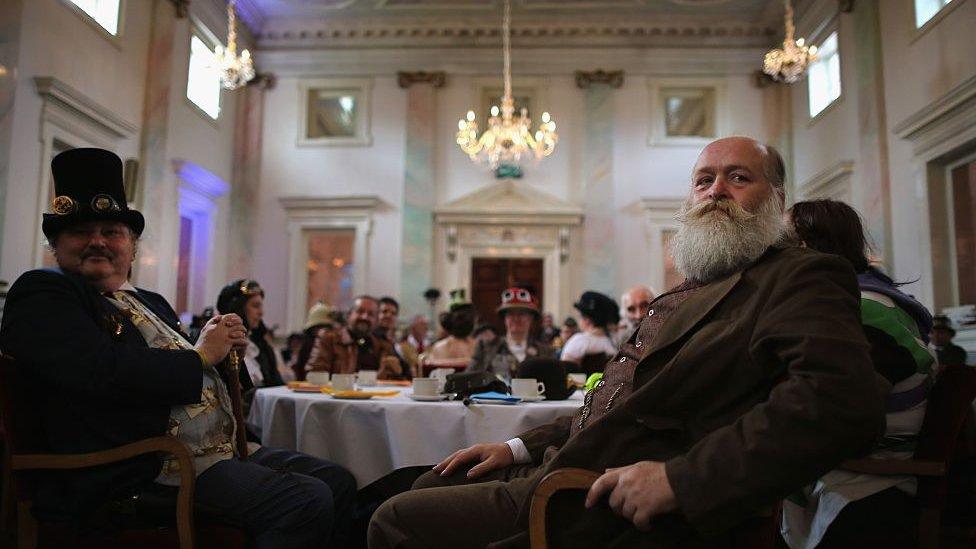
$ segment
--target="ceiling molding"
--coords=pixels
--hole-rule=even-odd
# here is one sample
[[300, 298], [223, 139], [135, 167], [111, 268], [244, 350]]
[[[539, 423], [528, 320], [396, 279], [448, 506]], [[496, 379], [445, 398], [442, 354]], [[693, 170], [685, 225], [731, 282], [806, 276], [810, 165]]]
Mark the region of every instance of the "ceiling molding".
[[[733, 24], [614, 22], [578, 22], [554, 21], [549, 23], [520, 25], [512, 29], [513, 48], [536, 47], [557, 48], [582, 46], [593, 47], [701, 46], [721, 48], [750, 47], [768, 47], [774, 43], [776, 31], [766, 25], [731, 23]], [[371, 22], [348, 20], [323, 25], [319, 22], [303, 22], [300, 26], [276, 25], [262, 32], [257, 42], [262, 50], [291, 49], [327, 49], [405, 47], [475, 47], [497, 49], [501, 47], [501, 33], [496, 22], [473, 23], [463, 20], [433, 23], [424, 21], [411, 24], [404, 22]]]
[[[623, 70], [629, 76], [701, 76], [734, 75], [751, 76], [761, 63], [766, 48], [663, 48], [607, 48], [539, 49], [519, 52], [514, 58], [513, 73], [518, 76], [572, 76], [582, 68], [604, 66], [608, 58], [614, 59], [614, 70]], [[410, 70], [445, 71], [448, 76], [474, 76], [497, 75], [500, 71], [500, 53], [496, 50], [464, 48], [392, 48], [357, 50], [307, 50], [257, 51], [256, 64], [264, 71], [272, 71], [279, 77], [313, 77], [394, 76], [397, 72]]]

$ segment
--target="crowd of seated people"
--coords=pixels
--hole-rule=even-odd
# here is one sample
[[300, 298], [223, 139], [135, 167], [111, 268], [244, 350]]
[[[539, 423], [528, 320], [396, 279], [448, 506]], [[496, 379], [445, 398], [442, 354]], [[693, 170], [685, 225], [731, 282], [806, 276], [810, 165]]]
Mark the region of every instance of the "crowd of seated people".
[[[783, 161], [774, 149], [748, 138], [726, 138], [706, 146], [694, 166], [689, 197], [681, 211], [672, 255], [685, 281], [659, 295], [643, 285], [629, 289], [618, 303], [605, 293], [588, 289], [573, 303], [578, 315], [557, 326], [527, 284], [503, 290], [497, 310], [503, 330], [483, 322], [460, 292], [438, 318], [442, 337], [431, 337], [427, 316], [417, 314], [401, 327], [397, 298], [358, 295], [346, 311], [318, 302], [310, 308], [302, 333], [289, 335], [286, 349], [277, 349], [263, 318], [264, 289], [254, 280], [235, 280], [220, 290], [214, 312], [196, 317], [187, 335], [163, 297], [127, 282], [145, 220], [124, 202], [118, 156], [98, 149], [77, 149], [60, 154], [51, 165], [58, 197], [43, 222], [59, 269], [26, 272], [9, 291], [0, 342], [27, 377], [46, 389], [36, 397], [52, 452], [89, 452], [168, 433], [192, 448], [197, 477], [196, 500], [246, 532], [258, 547], [344, 547], [365, 544], [366, 533], [350, 530], [357, 512], [355, 480], [343, 466], [297, 452], [255, 446], [242, 456], [232, 443], [237, 424], [228, 402], [231, 375], [245, 392], [305, 379], [309, 372], [348, 373], [373, 369], [382, 380], [411, 380], [444, 363], [507, 380], [524, 376], [542, 379], [566, 398], [572, 391], [565, 374], [591, 354], [608, 356], [576, 413], [501, 441], [489, 441], [456, 451], [417, 479], [412, 488], [381, 504], [369, 523], [368, 547], [525, 547], [527, 542], [526, 502], [543, 475], [560, 467], [583, 467], [603, 474], [582, 500], [562, 502], [560, 539], [565, 546], [678, 547], [728, 543], [735, 527], [782, 503], [782, 542], [792, 548], [856, 546], [882, 529], [893, 529], [910, 545], [915, 536], [914, 478], [853, 474], [837, 467], [843, 459], [861, 456], [910, 458], [939, 362], [958, 359], [947, 320], [936, 319], [874, 263], [857, 212], [839, 201], [806, 201], [785, 208]], [[84, 525], [94, 510], [117, 500], [173, 488], [175, 463], [156, 457], [106, 467], [98, 473], [58, 473], [40, 484], [34, 510], [39, 517]], [[237, 373], [222, 366], [234, 350], [244, 359]]]

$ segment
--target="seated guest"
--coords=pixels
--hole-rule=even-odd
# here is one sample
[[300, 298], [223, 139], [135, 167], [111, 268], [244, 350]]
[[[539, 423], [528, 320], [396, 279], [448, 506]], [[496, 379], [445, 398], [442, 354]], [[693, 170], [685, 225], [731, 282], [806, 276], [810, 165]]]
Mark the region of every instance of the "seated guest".
[[557, 353], [557, 354], [561, 354], [562, 348], [566, 342], [575, 334], [579, 332], [579, 326], [576, 320], [572, 317], [567, 317], [560, 328], [560, 335], [553, 342], [553, 346]]
[[354, 373], [360, 370], [377, 370], [379, 379], [400, 379], [409, 376], [409, 372], [404, 372], [391, 343], [384, 338], [377, 337], [371, 332], [377, 318], [378, 301], [371, 296], [363, 295], [355, 298], [353, 305], [348, 312], [346, 326], [331, 332], [320, 330], [306, 366], [306, 371], [321, 371], [333, 373]]
[[967, 355], [965, 349], [953, 343], [952, 340], [956, 333], [952, 326], [948, 317], [942, 316], [937, 316], [934, 320], [930, 333], [931, 344], [937, 354], [938, 362], [941, 366], [962, 366], [966, 365]]
[[585, 355], [598, 354], [614, 355], [617, 351], [616, 347], [610, 339], [608, 335], [607, 327], [612, 324], [616, 324], [619, 320], [618, 306], [612, 298], [598, 292], [586, 291], [574, 305], [581, 315], [581, 331], [573, 335], [564, 345], [560, 353], [560, 360], [574, 363], [579, 365]]
[[489, 343], [494, 342], [498, 335], [493, 326], [489, 324], [479, 324], [472, 333], [472, 337], [476, 340], [476, 344], [483, 342]]
[[[280, 351], [285, 366], [288, 370], [292, 370], [292, 367], [300, 354], [301, 348], [304, 342], [304, 335], [299, 332], [292, 332], [287, 338], [285, 347]], [[290, 377], [294, 380], [294, 373]]]
[[[910, 459], [925, 414], [927, 393], [933, 382], [935, 358], [925, 344], [933, 320], [926, 308], [913, 298], [901, 292], [891, 278], [869, 263], [869, 249], [860, 218], [855, 210], [843, 202], [823, 199], [796, 203], [788, 212], [794, 235], [804, 247], [844, 257], [859, 275], [861, 320], [870, 348], [870, 359], [876, 372], [891, 384], [891, 392], [887, 395], [886, 433], [876, 444], [871, 457], [882, 459]], [[785, 501], [783, 511], [783, 535], [790, 546], [795, 548], [867, 546], [872, 539], [897, 538], [912, 540], [917, 519], [914, 497], [916, 489], [916, 477], [876, 476], [833, 470]]]
[[[161, 295], [135, 287], [128, 281], [145, 221], [141, 213], [128, 208], [123, 190], [123, 163], [114, 153], [99, 149], [73, 149], [57, 155], [51, 164], [56, 196], [42, 226], [59, 268], [25, 272], [10, 289], [0, 332], [0, 346], [12, 356], [36, 407], [45, 444], [55, 453], [82, 453], [99, 451], [153, 437], [171, 435], [187, 445], [194, 457], [196, 502], [249, 533], [256, 547], [318, 547], [342, 542], [353, 511], [356, 488], [354, 477], [340, 466], [296, 452], [262, 447], [245, 458], [235, 455], [235, 423], [225, 378], [215, 369], [232, 350], [247, 346], [246, 330], [237, 314], [216, 315], [207, 322], [194, 346], [180, 330], [175, 312]], [[152, 454], [84, 470], [39, 472], [33, 511], [44, 520], [76, 521], [83, 525], [102, 507], [148, 494], [171, 494], [179, 483], [178, 461], [162, 454]]]
[[437, 342], [432, 345], [426, 359], [434, 362], [439, 361], [453, 361], [462, 360], [468, 363], [475, 351], [476, 342], [471, 336], [473, 331], [476, 313], [471, 303], [456, 306], [450, 311], [441, 314], [440, 323], [443, 329], [448, 333], [448, 337]]
[[389, 296], [382, 296], [379, 301], [377, 324], [372, 333], [378, 338], [384, 339], [392, 345], [394, 354], [399, 361], [401, 369], [405, 377], [411, 377], [415, 360], [411, 353], [412, 349], [403, 349], [397, 339], [396, 334], [400, 306], [397, 300]]
[[389, 500], [374, 513], [369, 532], [370, 548], [438, 546], [524, 546], [527, 541], [528, 501], [541, 478], [557, 468], [580, 467], [601, 473], [583, 502], [566, 497], [559, 506], [553, 545], [580, 547], [694, 547], [731, 546], [735, 528], [845, 459], [866, 452], [884, 429], [884, 408], [859, 315], [857, 281], [852, 267], [842, 258], [782, 243], [785, 166], [776, 150], [746, 137], [719, 139], [704, 148], [693, 170], [690, 195], [679, 215], [681, 226], [673, 239], [675, 265], [687, 280], [660, 298], [606, 369], [602, 380], [586, 397], [577, 415], [528, 431], [505, 443], [480, 444], [453, 453], [418, 480], [413, 489]]
[[621, 307], [625, 316], [616, 337], [614, 341], [618, 348], [620, 347], [637, 327], [641, 320], [647, 315], [654, 297], [653, 291], [646, 287], [638, 285], [631, 288], [622, 295]]
[[544, 313], [542, 316], [542, 338], [547, 344], [552, 345], [553, 340], [558, 336], [560, 331], [559, 328], [554, 325], [553, 315], [550, 313]]
[[532, 324], [539, 316], [539, 308], [528, 289], [518, 287], [513, 287], [502, 291], [502, 302], [497, 311], [502, 318], [505, 326], [505, 335], [490, 343], [478, 342], [467, 371], [488, 371], [502, 377], [506, 382], [512, 378], [519, 364], [527, 357], [552, 357], [553, 353], [550, 347], [542, 341], [532, 340], [529, 335]]
[[306, 365], [320, 333], [334, 331], [345, 323], [342, 314], [323, 302], [316, 302], [309, 310], [302, 332], [302, 343], [297, 356], [292, 362], [291, 367], [295, 375], [296, 380], [302, 381], [306, 380]]
[[415, 315], [408, 326], [407, 333], [404, 338], [404, 342], [412, 346], [418, 355], [427, 351], [430, 341], [428, 335], [428, 320], [426, 316], [422, 315]]
[[235, 314], [244, 320], [244, 325], [249, 331], [249, 341], [243, 357], [244, 367], [239, 369], [242, 390], [247, 392], [250, 388], [280, 386], [284, 384], [279, 368], [278, 358], [267, 338], [268, 332], [263, 322], [263, 307], [264, 291], [256, 281], [243, 279], [232, 282], [222, 289], [217, 300], [217, 310], [219, 314]]

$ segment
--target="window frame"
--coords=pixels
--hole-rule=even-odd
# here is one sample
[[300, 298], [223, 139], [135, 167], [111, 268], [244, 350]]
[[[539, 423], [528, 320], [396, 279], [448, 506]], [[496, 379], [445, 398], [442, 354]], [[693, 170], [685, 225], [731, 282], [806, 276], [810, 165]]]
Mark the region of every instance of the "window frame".
[[119, 0], [119, 5], [117, 17], [117, 26], [115, 34], [111, 33], [86, 11], [71, 0], [60, 0], [62, 4], [78, 17], [90, 26], [103, 38], [115, 47], [121, 50], [122, 44], [123, 32], [125, 25], [125, 17], [127, 4], [127, 0]]
[[187, 42], [187, 46], [185, 79], [183, 89], [183, 97], [187, 104], [191, 106], [193, 110], [208, 122], [218, 127], [223, 114], [224, 102], [224, 87], [218, 82], [219, 91], [218, 98], [218, 113], [216, 118], [213, 117], [191, 99], [188, 94], [189, 90], [190, 73], [191, 65], [190, 61], [192, 54], [192, 41], [194, 36], [201, 40], [210, 50], [215, 50], [217, 45], [224, 46], [214, 33], [202, 23], [194, 18], [191, 23], [190, 31]]
[[951, 13], [958, 5], [962, 4], [966, 0], [950, 0], [945, 4], [934, 14], [920, 26], [917, 23], [918, 9], [917, 0], [912, 0], [912, 8], [911, 12], [912, 16], [910, 23], [915, 34], [912, 43], [916, 40], [930, 29], [937, 25]]
[[[807, 68], [806, 83], [806, 112], [810, 125], [821, 119], [837, 105], [841, 103], [845, 95], [844, 76], [843, 74], [844, 66], [842, 51], [840, 27], [836, 24], [824, 29], [819, 40], [815, 42], [819, 48], [831, 35], [836, 35], [837, 41], [836, 55], [838, 64], [838, 81], [840, 89], [840, 93], [834, 99], [829, 102], [815, 114], [810, 114], [811, 100], [811, 86], [810, 69], [813, 65]], [[817, 62], [819, 63], [821, 59], [819, 56]]]
[[[702, 147], [716, 139], [728, 136], [729, 128], [726, 83], [709, 78], [682, 77], [678, 78], [664, 77], [665, 78], [649, 77], [647, 81], [649, 105], [647, 147], [662, 147], [681, 146]], [[663, 102], [664, 98], [663, 91], [674, 88], [681, 89], [702, 89], [712, 91], [714, 111], [711, 123], [715, 136], [667, 136], [667, 116]]]
[[[368, 147], [373, 145], [371, 130], [371, 98], [373, 82], [372, 78], [302, 78], [298, 83], [298, 124], [297, 147], [329, 147], [336, 146], [340, 147], [357, 146]], [[356, 125], [355, 134], [351, 136], [323, 137], [308, 138], [308, 96], [313, 90], [345, 92], [352, 90], [357, 99]]]

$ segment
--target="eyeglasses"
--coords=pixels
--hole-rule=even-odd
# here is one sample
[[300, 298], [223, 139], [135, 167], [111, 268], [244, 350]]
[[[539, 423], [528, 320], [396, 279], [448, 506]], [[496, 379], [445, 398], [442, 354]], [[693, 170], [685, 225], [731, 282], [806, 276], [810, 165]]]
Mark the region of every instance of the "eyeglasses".
[[641, 309], [646, 309], [650, 307], [651, 303], [647, 301], [643, 301], [635, 305], [631, 305], [626, 308], [626, 311], [631, 313], [636, 312]]
[[531, 301], [531, 297], [528, 291], [524, 289], [508, 289], [502, 292], [502, 303], [508, 303], [512, 301], [517, 298], [520, 301]]

